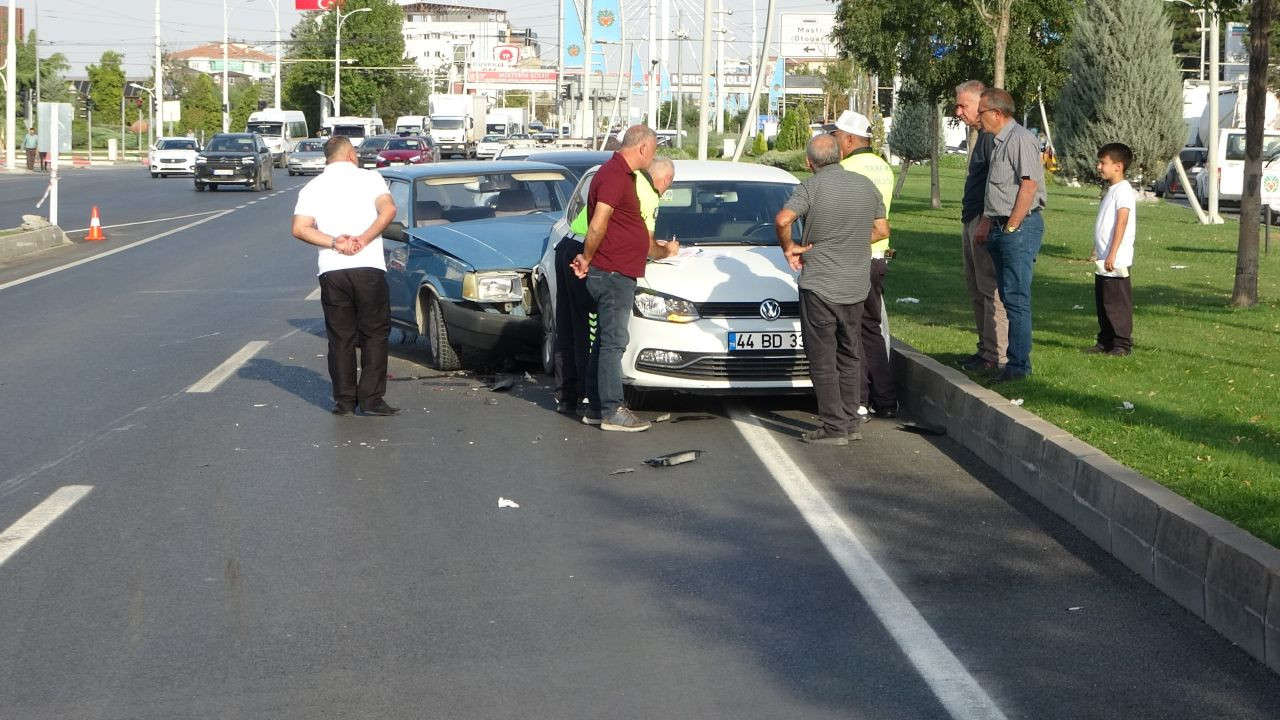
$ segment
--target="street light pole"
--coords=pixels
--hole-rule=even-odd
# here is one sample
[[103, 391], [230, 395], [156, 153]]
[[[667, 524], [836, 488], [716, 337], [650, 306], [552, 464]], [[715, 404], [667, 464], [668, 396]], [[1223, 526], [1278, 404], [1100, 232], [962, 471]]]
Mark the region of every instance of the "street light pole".
[[16, 169], [15, 143], [16, 123], [16, 26], [16, 0], [9, 0], [7, 21], [6, 61], [5, 70], [6, 84], [5, 88], [6, 102], [5, 129], [5, 146], [6, 168], [11, 171]]
[[148, 94], [149, 118], [148, 145], [154, 145], [155, 140], [159, 138], [159, 134], [154, 137], [151, 128], [155, 126], [151, 119], [153, 116], [151, 111], [154, 107], [157, 96], [156, 92], [138, 83], [129, 83], [130, 86]]
[[334, 77], [334, 117], [341, 116], [341, 89], [340, 80], [341, 46], [340, 40], [342, 23], [352, 15], [362, 12], [372, 11], [370, 7], [359, 8], [343, 15], [340, 6], [335, 6], [335, 54]]
[[702, 73], [702, 79], [699, 102], [700, 106], [698, 137], [698, 160], [706, 160], [708, 156], [708, 122], [709, 102], [712, 56], [712, 47], [711, 43], [713, 10], [712, 0], [704, 0], [703, 9], [703, 33], [700, 69]]
[[155, 116], [160, 122], [161, 130], [156, 137], [163, 135], [163, 73], [161, 49], [160, 24], [160, 0], [155, 0], [154, 20], [155, 46], [154, 50], [155, 56], [155, 93], [154, 97], [155, 109]]
[[1219, 214], [1218, 152], [1220, 111], [1219, 102], [1219, 79], [1220, 75], [1219, 50], [1220, 16], [1215, 2], [1210, 11], [1209, 41], [1210, 49], [1209, 65], [1210, 125], [1207, 149], [1208, 153], [1206, 167], [1208, 191], [1208, 205], [1207, 212], [1209, 224], [1220, 224], [1224, 222]]

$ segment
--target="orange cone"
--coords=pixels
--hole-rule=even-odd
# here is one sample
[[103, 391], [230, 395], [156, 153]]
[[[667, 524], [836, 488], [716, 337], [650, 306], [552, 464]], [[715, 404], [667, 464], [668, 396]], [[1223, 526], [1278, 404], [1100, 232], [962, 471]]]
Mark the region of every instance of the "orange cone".
[[106, 239], [102, 229], [99, 214], [98, 206], [93, 206], [91, 216], [89, 231], [86, 237], [86, 241], [103, 241]]

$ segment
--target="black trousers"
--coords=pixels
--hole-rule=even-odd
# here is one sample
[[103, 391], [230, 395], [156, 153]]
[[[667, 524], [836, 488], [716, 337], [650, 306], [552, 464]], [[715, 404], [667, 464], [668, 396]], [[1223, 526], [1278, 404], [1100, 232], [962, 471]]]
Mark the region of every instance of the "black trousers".
[[882, 302], [885, 278], [888, 268], [888, 261], [884, 259], [872, 259], [870, 269], [870, 289], [868, 297], [863, 306], [860, 334], [862, 346], [862, 369], [860, 381], [860, 403], [878, 411], [897, 411], [896, 387], [882, 330]]
[[[385, 395], [388, 360], [388, 342], [390, 327], [389, 294], [384, 271], [372, 268], [359, 268], [326, 272], [318, 277], [329, 347], [328, 362], [335, 403], [345, 408], [361, 407], [367, 409], [378, 405]], [[357, 382], [357, 345], [360, 349], [359, 378]]]
[[800, 290], [801, 327], [820, 419], [824, 428], [830, 433], [843, 434], [859, 431], [860, 423], [857, 413], [859, 404], [860, 350], [859, 331], [864, 303], [846, 304], [830, 303], [811, 291]]
[[1108, 349], [1132, 350], [1133, 306], [1130, 277], [1108, 277], [1095, 275], [1095, 301], [1099, 330], [1097, 337], [1097, 344]]
[[583, 251], [583, 243], [572, 238], [565, 238], [555, 248], [556, 298], [556, 334], [554, 352], [554, 395], [557, 400], [575, 407], [586, 395], [587, 368], [592, 335], [591, 314], [595, 312], [595, 302], [587, 291], [585, 278], [579, 279], [570, 267], [572, 260]]

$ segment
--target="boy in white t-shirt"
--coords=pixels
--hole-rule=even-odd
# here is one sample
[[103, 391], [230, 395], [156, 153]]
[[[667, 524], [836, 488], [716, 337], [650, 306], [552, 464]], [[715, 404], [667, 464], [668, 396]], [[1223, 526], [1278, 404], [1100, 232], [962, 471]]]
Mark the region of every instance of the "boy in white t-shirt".
[[1133, 306], [1130, 277], [1136, 231], [1136, 193], [1124, 175], [1134, 155], [1127, 145], [1110, 142], [1099, 149], [1097, 171], [1109, 186], [1102, 200], [1095, 225], [1094, 250], [1090, 257], [1095, 263], [1095, 299], [1099, 330], [1095, 345], [1085, 349], [1084, 353], [1128, 356], [1132, 350]]

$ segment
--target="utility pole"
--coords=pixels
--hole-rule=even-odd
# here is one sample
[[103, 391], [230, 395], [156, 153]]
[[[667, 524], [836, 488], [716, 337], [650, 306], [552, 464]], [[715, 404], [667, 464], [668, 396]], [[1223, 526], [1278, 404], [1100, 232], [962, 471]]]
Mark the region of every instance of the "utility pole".
[[160, 0], [155, 0], [154, 23], [155, 44], [154, 51], [155, 73], [154, 92], [155, 116], [160, 125], [156, 135], [157, 140], [163, 133], [163, 72], [161, 48]]
[[703, 7], [703, 31], [700, 70], [702, 74], [698, 136], [698, 160], [704, 160], [708, 159], [708, 126], [711, 83], [712, 47], [711, 42], [713, 9], [712, 0], [704, 0]]
[[594, 143], [595, 131], [593, 116], [593, 105], [591, 95], [591, 77], [593, 69], [593, 54], [592, 31], [594, 23], [592, 15], [592, 0], [585, 0], [583, 20], [584, 69], [582, 87], [582, 118], [579, 130]]
[[6, 75], [5, 156], [7, 169], [11, 171], [16, 169], [15, 143], [17, 98], [16, 93], [17, 86], [16, 69], [16, 0], [9, 0], [7, 19], [6, 61], [5, 70]]
[[649, 126], [656, 129], [659, 125], [657, 108], [658, 106], [658, 66], [656, 29], [657, 31], [657, 0], [649, 0], [648, 27], [648, 63], [649, 77], [647, 87], [647, 98], [646, 121]]

